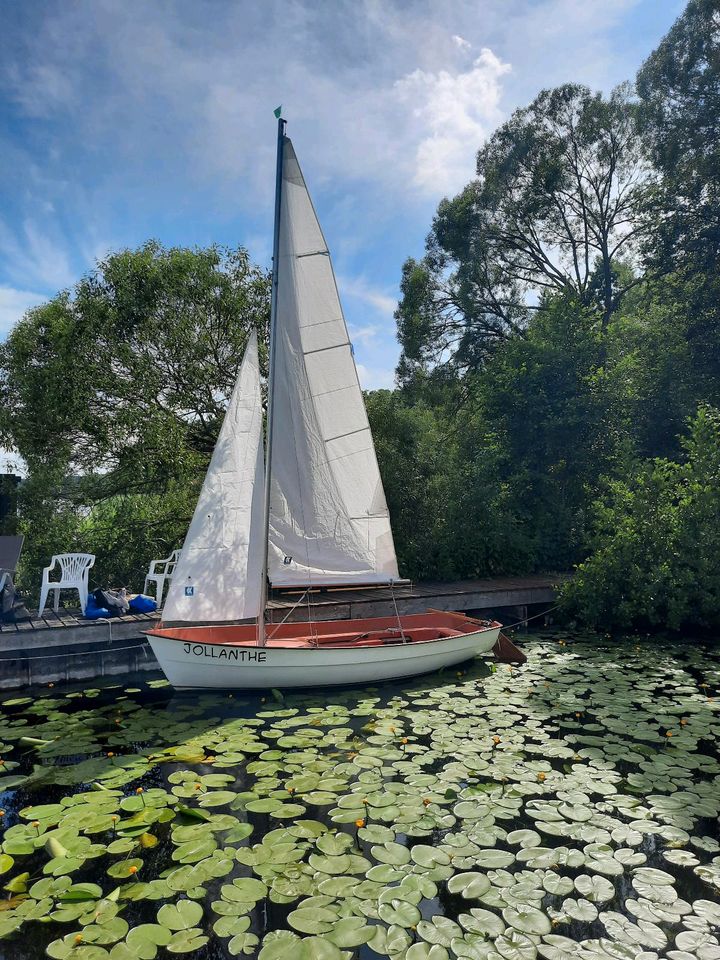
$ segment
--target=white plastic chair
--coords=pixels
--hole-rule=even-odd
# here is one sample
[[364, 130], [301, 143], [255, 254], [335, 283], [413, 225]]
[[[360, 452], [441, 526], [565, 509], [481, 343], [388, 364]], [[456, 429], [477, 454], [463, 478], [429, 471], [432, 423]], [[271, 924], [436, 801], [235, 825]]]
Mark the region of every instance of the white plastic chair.
[[156, 589], [156, 601], [158, 611], [161, 607], [165, 584], [171, 582], [180, 554], [180, 549], [176, 549], [165, 559], [152, 561], [147, 575], [146, 576], [143, 591], [143, 595], [149, 595], [149, 584], [154, 582]]
[[[81, 611], [85, 613], [88, 597], [88, 583], [89, 569], [93, 566], [96, 559], [94, 555], [79, 553], [53, 555], [50, 565], [43, 570], [39, 610], [38, 616], [41, 617], [45, 607], [49, 590], [55, 592], [53, 609], [57, 613], [59, 606], [59, 594], [62, 589], [73, 589], [79, 592]], [[60, 568], [60, 579], [51, 581], [50, 574], [57, 564]]]

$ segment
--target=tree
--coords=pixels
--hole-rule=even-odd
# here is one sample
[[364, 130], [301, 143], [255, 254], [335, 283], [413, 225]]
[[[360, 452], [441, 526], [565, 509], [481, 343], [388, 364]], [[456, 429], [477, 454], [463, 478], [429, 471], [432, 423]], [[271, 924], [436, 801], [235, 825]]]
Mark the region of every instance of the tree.
[[653, 255], [668, 269], [683, 267], [716, 275], [720, 256], [720, 11], [716, 0], [690, 0], [684, 12], [637, 74], [637, 90], [641, 103], [643, 133], [655, 164], [663, 176], [658, 193], [663, 214], [650, 238]]
[[95, 552], [96, 543], [137, 544], [135, 564], [123, 573], [108, 556], [98, 559], [96, 576], [136, 576], [152, 554], [177, 546], [186, 528], [250, 331], [256, 328], [264, 344], [269, 305], [269, 282], [266, 273], [250, 263], [246, 250], [164, 248], [154, 242], [109, 256], [73, 289], [28, 312], [0, 348], [0, 437], [3, 444], [17, 450], [27, 462], [29, 478], [20, 491], [21, 523], [27, 538], [26, 566], [36, 570], [53, 552], [77, 545]]
[[524, 331], [532, 314], [545, 309], [550, 294], [572, 298], [584, 309], [594, 312], [603, 334], [625, 295], [640, 280], [622, 264], [630, 261], [649, 224], [646, 215], [650, 173], [636, 134], [637, 109], [626, 87], [619, 87], [607, 100], [582, 86], [570, 84], [542, 92], [529, 107], [516, 111], [477, 154], [477, 178], [455, 198], [440, 203], [422, 262], [408, 260], [403, 270], [401, 303], [396, 316], [403, 352], [400, 373], [406, 380], [415, 371], [451, 357], [461, 369], [478, 368], [501, 343]]
[[[585, 555], [587, 507], [601, 475], [613, 473], [623, 439], [617, 434], [618, 418], [603, 370], [598, 367], [603, 345], [591, 313], [574, 302], [556, 297], [531, 319], [526, 336], [507, 342], [478, 374], [468, 402], [457, 417], [461, 457], [465, 465], [463, 490], [458, 490], [458, 537], [464, 537], [463, 530], [473, 530], [475, 538], [495, 524], [486, 507], [513, 516], [514, 522], [503, 522], [504, 535], [500, 540], [504, 561], [512, 571], [566, 569]], [[497, 489], [493, 497], [487, 497], [494, 478]], [[504, 567], [495, 560], [494, 570], [499, 573]]]
[[682, 442], [682, 461], [659, 459], [637, 463], [634, 474], [610, 484], [606, 496], [596, 503], [591, 557], [579, 566], [574, 580], [563, 589], [567, 611], [598, 627], [623, 630], [633, 626], [678, 629], [685, 627], [717, 628], [720, 624], [720, 427], [720, 410], [703, 405], [689, 425], [689, 432]]

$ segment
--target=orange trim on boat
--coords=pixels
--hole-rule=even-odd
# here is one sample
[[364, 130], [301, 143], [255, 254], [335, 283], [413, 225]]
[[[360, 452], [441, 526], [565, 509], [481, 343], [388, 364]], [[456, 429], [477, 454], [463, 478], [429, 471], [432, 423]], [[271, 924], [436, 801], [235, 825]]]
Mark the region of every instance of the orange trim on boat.
[[[435, 642], [499, 627], [499, 623], [468, 618], [461, 614], [433, 611], [429, 613], [400, 616], [400, 624], [397, 617], [368, 618], [355, 620], [346, 620], [303, 622], [288, 622], [275, 626], [269, 624], [267, 646], [271, 648], [354, 647], [372, 647], [391, 644]], [[215, 645], [246, 646], [257, 646], [257, 625], [246, 624], [160, 626], [146, 632], [150, 635], [186, 642]]]

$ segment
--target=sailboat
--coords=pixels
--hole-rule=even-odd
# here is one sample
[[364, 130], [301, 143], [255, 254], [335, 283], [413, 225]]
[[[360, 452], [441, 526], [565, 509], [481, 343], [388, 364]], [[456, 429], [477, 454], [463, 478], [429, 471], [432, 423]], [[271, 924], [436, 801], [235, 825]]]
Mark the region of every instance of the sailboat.
[[315, 621], [308, 601], [307, 620], [266, 624], [268, 588], [297, 588], [302, 602], [315, 587], [394, 585], [399, 576], [389, 514], [354, 359], [328, 249], [290, 138], [280, 117], [278, 127], [266, 444], [263, 440], [263, 410], [256, 334], [250, 337], [158, 627], [146, 632], [153, 651], [170, 682], [178, 689], [312, 687], [374, 682], [411, 676], [454, 665], [494, 648], [502, 625], [443, 611], [348, 620]]

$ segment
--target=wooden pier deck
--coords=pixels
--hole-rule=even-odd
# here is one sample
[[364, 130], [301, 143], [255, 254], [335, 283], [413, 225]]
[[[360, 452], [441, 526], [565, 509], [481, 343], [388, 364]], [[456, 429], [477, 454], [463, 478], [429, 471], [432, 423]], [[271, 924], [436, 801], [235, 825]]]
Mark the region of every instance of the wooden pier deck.
[[[99, 621], [84, 620], [79, 610], [61, 608], [58, 614], [46, 609], [43, 615], [21, 623], [0, 625], [0, 689], [14, 689], [30, 684], [97, 679], [106, 676], [121, 676], [159, 668], [142, 632], [159, 620], [158, 614], [135, 614]], [[390, 588], [335, 588], [313, 591], [309, 597], [313, 618], [319, 620], [363, 618], [393, 614], [396, 605], [400, 614], [418, 613], [430, 608], [474, 612], [515, 608], [518, 612], [514, 619], [522, 619], [521, 609], [538, 605], [550, 606], [555, 600], [558, 585], [568, 577], [566, 573], [521, 577], [510, 577], [443, 583], [411, 583]], [[300, 591], [273, 596], [268, 603], [271, 622], [308, 619], [308, 598]]]

